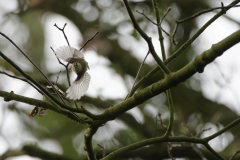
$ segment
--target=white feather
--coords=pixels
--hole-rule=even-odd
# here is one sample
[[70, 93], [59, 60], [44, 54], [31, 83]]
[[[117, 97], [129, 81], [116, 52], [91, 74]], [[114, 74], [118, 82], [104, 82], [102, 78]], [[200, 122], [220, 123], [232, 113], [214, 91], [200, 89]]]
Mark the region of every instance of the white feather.
[[67, 93], [66, 97], [70, 99], [76, 100], [81, 98], [86, 92], [89, 86], [90, 81], [91, 77], [86, 71], [85, 73], [82, 78], [81, 77], [78, 81], [74, 81], [72, 85], [70, 86], [66, 92]]
[[84, 59], [84, 57], [83, 53], [82, 53], [78, 50], [72, 47], [68, 46], [63, 46], [59, 48], [56, 50], [56, 56], [59, 58], [65, 60], [63, 61], [68, 61], [69, 58], [80, 58]]

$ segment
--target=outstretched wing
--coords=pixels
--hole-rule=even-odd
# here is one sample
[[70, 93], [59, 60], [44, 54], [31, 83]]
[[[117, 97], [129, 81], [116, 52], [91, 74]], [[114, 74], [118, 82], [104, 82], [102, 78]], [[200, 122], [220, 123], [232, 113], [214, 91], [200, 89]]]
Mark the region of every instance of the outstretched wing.
[[72, 47], [68, 46], [63, 46], [59, 48], [56, 50], [56, 56], [61, 59], [63, 59], [63, 60], [68, 62], [70, 58], [80, 58], [84, 59], [84, 57], [83, 53], [82, 53], [78, 50]]
[[89, 86], [90, 81], [91, 77], [86, 71], [85, 74], [78, 80], [74, 81], [72, 85], [70, 86], [66, 92], [67, 93], [66, 97], [70, 99], [75, 100], [80, 99], [86, 92]]

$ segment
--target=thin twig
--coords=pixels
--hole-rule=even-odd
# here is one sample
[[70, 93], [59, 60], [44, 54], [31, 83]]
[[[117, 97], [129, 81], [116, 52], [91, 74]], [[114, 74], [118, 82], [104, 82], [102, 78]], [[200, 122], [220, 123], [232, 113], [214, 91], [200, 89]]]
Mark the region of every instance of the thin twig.
[[66, 70], [67, 74], [68, 85], [70, 86], [70, 80], [69, 73], [68, 69], [69, 63], [67, 65], [63, 64], [57, 56], [53, 48], [51, 47], [50, 47], [55, 55], [55, 56], [57, 59], [59, 63], [60, 64], [64, 66]]
[[[70, 103], [70, 100], [65, 97], [63, 93], [64, 93], [64, 92], [60, 90], [57, 86], [56, 87], [55, 85], [56, 89], [58, 89], [58, 90], [61, 94], [63, 99], [64, 99]], [[56, 95], [56, 93], [51, 93], [52, 95]], [[53, 88], [51, 86], [47, 86], [47, 88], [49, 87]]]
[[[47, 98], [48, 96], [49, 100], [54, 102], [60, 106], [61, 107], [67, 110], [71, 111], [72, 114], [74, 114], [73, 112], [79, 113], [83, 113], [90, 117], [91, 118], [95, 116], [95, 115], [90, 112], [86, 110], [81, 109], [77, 109], [70, 107], [63, 103], [62, 103], [59, 101], [50, 93], [40, 84], [30, 76], [24, 72], [21, 68], [10, 59], [6, 56], [0, 51], [0, 56], [4, 59], [23, 75], [24, 77], [30, 81], [40, 89], [41, 89], [46, 96]], [[55, 90], [57, 90], [54, 87], [52, 88]], [[58, 91], [57, 93], [59, 94]]]
[[160, 27], [164, 19], [171, 10], [171, 8], [170, 6], [164, 14], [162, 18], [161, 17], [160, 25]]
[[154, 59], [157, 63], [164, 74], [170, 74], [171, 72], [164, 64], [162, 60], [161, 60], [156, 52], [152, 42], [152, 38], [147, 35], [141, 28], [137, 22], [135, 18], [131, 9], [127, 0], [123, 0], [123, 2], [125, 6], [130, 18], [132, 22], [133, 26], [135, 29], [141, 36], [146, 42], [148, 45], [149, 50]]
[[[69, 72], [68, 67], [70, 63], [69, 63], [66, 65], [62, 63], [56, 55], [56, 54], [52, 47], [50, 47], [54, 53], [59, 63], [60, 64], [64, 66], [67, 74], [68, 85], [70, 86], [71, 85], [70, 82]], [[74, 100], [74, 103], [77, 109], [78, 108], [79, 108], [76, 102]], [[68, 101], [69, 103], [69, 100]]]
[[[162, 19], [161, 20], [159, 25], [161, 26], [164, 19], [171, 10], [170, 6], [168, 9], [164, 14]], [[174, 36], [170, 35], [170, 39], [173, 44], [176, 45], [177, 43], [174, 38]]]
[[155, 133], [157, 129], [158, 124], [160, 124], [160, 125], [164, 130], [165, 131], [166, 131], [166, 127], [163, 125], [161, 117], [161, 113], [159, 112], [158, 112], [155, 118], [155, 120], [156, 118], [155, 125], [152, 137], [154, 137]]
[[228, 5], [229, 6], [214, 7], [216, 8], [207, 9], [199, 12], [189, 17], [185, 18], [181, 20], [178, 20], [177, 23], [182, 23], [188, 21], [197, 17], [201, 15], [215, 10], [222, 9], [223, 10], [232, 8], [236, 7], [240, 7], [240, 5]]
[[165, 132], [167, 129], [163, 124], [162, 117], [161, 119], [161, 114], [162, 113], [158, 112], [157, 117], [157, 121], [164, 130]]
[[63, 28], [58, 27], [56, 23], [53, 25], [62, 32], [67, 42], [68, 46], [70, 46], [70, 44], [64, 30], [67, 24], [66, 22], [63, 27]]
[[146, 59], [150, 52], [148, 51], [145, 57], [138, 70], [137, 74], [135, 78], [134, 83], [132, 87], [130, 92], [126, 98], [125, 98], [126, 100], [129, 96], [130, 95], [131, 95], [133, 88], [134, 87], [138, 77], [141, 69], [143, 65], [144, 64]]
[[[65, 33], [65, 30], [64, 30], [67, 24], [66, 22], [63, 27], [63, 28], [58, 27], [56, 23], [53, 25], [60, 30], [60, 32], [61, 30], [67, 42], [68, 46], [70, 46], [70, 44], [67, 37]], [[55, 54], [55, 55], [57, 58], [60, 64], [62, 64], [65, 68], [67, 73], [67, 77], [69, 86], [70, 86], [70, 81], [68, 69], [69, 63], [66, 65], [65, 65], [62, 63], [60, 61], [56, 55], [56, 54], [52, 48], [51, 48]], [[74, 103], [77, 109], [78, 108], [79, 108], [76, 102], [74, 100]]]
[[[222, 10], [213, 17], [205, 24], [199, 29], [197, 33], [193, 35], [193, 37], [191, 38], [186, 42], [176, 51], [163, 63], [168, 63], [175, 58], [184, 50], [200, 35], [206, 28], [218, 18], [225, 13], [224, 12], [223, 10]], [[236, 5], [235, 4], [239, 2], [240, 1], [236, 1], [236, 0], [234, 1], [229, 5], [225, 7], [225, 11], [226, 11], [232, 7]]]
[[147, 16], [145, 15], [144, 10], [141, 12], [140, 13], [137, 9], [136, 12], [144, 16], [145, 18], [158, 27], [168, 36], [170, 37], [172, 36], [168, 33], [166, 32], [168, 31], [166, 31], [159, 25], [153, 21]]
[[240, 150], [236, 151], [235, 153], [232, 157], [231, 156], [229, 160], [233, 160], [233, 159], [236, 155], [240, 153]]
[[195, 143], [192, 147], [195, 152], [200, 156], [202, 160], [207, 160], [207, 159], [202, 152], [196, 145]]
[[[158, 27], [158, 34], [159, 38], [158, 36], [160, 44], [160, 45], [162, 56], [162, 57], [163, 62], [166, 58], [165, 48], [164, 43], [164, 37], [163, 37], [161, 28], [160, 28]], [[154, 8], [155, 16], [157, 24], [157, 26], [158, 26], [162, 27], [161, 26], [160, 21], [160, 15], [158, 7], [158, 3], [157, 0], [152, 0], [153, 8]], [[166, 76], [165, 74], [164, 76]]]
[[87, 40], [79, 50], [81, 51], [89, 42], [95, 38], [95, 36], [100, 32], [96, 32], [93, 36], [93, 37]]
[[171, 36], [172, 43], [176, 45], [175, 40], [174, 39], [176, 38], [174, 38], [178, 28], [179, 24], [180, 23], [176, 23], [175, 27]]
[[[172, 97], [171, 93], [171, 89], [169, 89], [165, 91], [166, 93], [168, 103], [169, 115], [169, 123], [166, 131], [164, 135], [169, 136], [171, 136], [173, 124], [174, 118], [174, 109]], [[164, 62], [166, 60], [166, 56], [164, 42], [164, 37], [162, 35], [162, 30], [158, 28], [158, 32], [160, 44], [162, 54], [162, 58]], [[156, 19], [158, 26], [161, 26], [159, 13], [158, 4], [157, 0], [152, 0], [153, 5], [156, 17]], [[169, 156], [173, 159], [174, 159], [169, 148], [168, 148], [169, 150]], [[165, 14], [164, 14], [163, 18], [166, 17], [167, 13], [171, 10], [169, 8]], [[169, 142], [169, 147], [170, 147], [171, 144]], [[165, 74], [164, 76], [166, 77], [167, 75]], [[166, 66], [167, 68], [167, 65]]]
[[[196, 145], [197, 144], [192, 144], [192, 147], [195, 152], [200, 156], [202, 160], [207, 160], [203, 153], [202, 152]], [[188, 125], [184, 124], [182, 125], [185, 126], [187, 129], [190, 135], [190, 136], [195, 137], [200, 137], [201, 134], [206, 131], [210, 130], [212, 128], [203, 129], [200, 133], [195, 136], [193, 134], [190, 129]]]
[[208, 128], [204, 129], [199, 133], [196, 135], [196, 137], [200, 137], [202, 133], [206, 131], [211, 130], [211, 128]]
[[58, 74], [56, 79], [55, 83], [56, 85], [59, 78], [59, 76], [61, 72], [61, 69]]
[[224, 14], [225, 14], [228, 9], [235, 7], [240, 7], [240, 5], [233, 5], [223, 6], [223, 3], [221, 3], [221, 7], [217, 7], [209, 9], [204, 10], [197, 13], [189, 17], [185, 18], [181, 20], [177, 20], [176, 23], [175, 28], [173, 32], [172, 37], [174, 39], [176, 33], [178, 28], [179, 24], [183, 23], [198, 17], [199, 16], [206, 13], [216, 10], [221, 9]]
[[167, 149], [169, 157], [173, 160], [175, 160], [175, 159], [172, 154], [171, 152], [172, 148], [172, 147], [170, 142], [169, 141], [167, 146], [169, 146], [167, 148], [169, 149]]
[[3, 71], [0, 71], [1, 74], [4, 74], [12, 78], [17, 79], [23, 81], [27, 83], [37, 90], [39, 93], [43, 95], [44, 93], [40, 90], [38, 89], [40, 88], [38, 88], [33, 84], [29, 81], [28, 80], [21, 77], [14, 76], [7, 73]]
[[[52, 83], [48, 78], [40, 69], [26, 54], [14, 43], [11, 39], [1, 32], [0, 33], [3, 37], [5, 37], [9, 42], [10, 40], [10, 44], [11, 43], [23, 54], [34, 66], [42, 75], [52, 87], [53, 85]], [[56, 92], [62, 101], [64, 103], [65, 103], [63, 99], [62, 98], [55, 89], [54, 87], [53, 87], [55, 92]]]
[[[54, 84], [54, 86], [59, 93], [61, 94], [62, 98], [69, 102], [70, 102], [69, 99], [68, 100], [65, 96], [65, 92], [64, 92], [57, 86], [57, 82], [59, 78], [59, 76], [61, 72], [61, 70], [60, 70], [57, 76], [56, 80]], [[46, 86], [47, 88], [51, 88], [52, 90], [52, 86]], [[52, 95], [56, 95], [56, 93], [52, 93]]]

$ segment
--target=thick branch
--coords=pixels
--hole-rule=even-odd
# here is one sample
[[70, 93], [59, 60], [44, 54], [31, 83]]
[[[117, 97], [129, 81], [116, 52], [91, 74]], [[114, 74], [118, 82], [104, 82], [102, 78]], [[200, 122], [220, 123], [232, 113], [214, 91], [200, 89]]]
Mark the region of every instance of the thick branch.
[[9, 158], [12, 157], [13, 157], [25, 155], [27, 154], [23, 152], [25, 151], [19, 150], [9, 150], [11, 149], [8, 150], [5, 152], [0, 156], [0, 160], [4, 160]]
[[93, 136], [96, 132], [98, 128], [99, 127], [94, 126], [96, 127], [87, 128], [89, 129], [85, 130], [84, 137], [85, 151], [86, 149], [88, 159], [91, 160], [97, 160], [95, 154], [93, 150], [92, 143], [92, 138]]
[[107, 109], [100, 115], [95, 115], [94, 118], [97, 119], [106, 119], [104, 120], [110, 119], [114, 119], [118, 116], [149, 99], [177, 85], [182, 82], [183, 82], [198, 72], [201, 73], [204, 71], [204, 68], [219, 56], [220, 56], [227, 50], [233, 46], [240, 42], [240, 30], [239, 30], [223, 40], [216, 44], [212, 45], [212, 47], [208, 50], [204, 52], [200, 55], [196, 57], [193, 61], [186, 65], [185, 67], [174, 73], [172, 73], [165, 77], [164, 79], [145, 88], [136, 93], [131, 97], [119, 104], [113, 107]]
[[[174, 53], [167, 59], [164, 62], [165, 66], [166, 65], [172, 60], [177, 57], [178, 53], [179, 54], [187, 48], [187, 46], [189, 46], [203, 31], [212, 23], [223, 14], [225, 13], [221, 11], [212, 18], [202, 27], [201, 27], [197, 33], [185, 43]], [[159, 69], [159, 67], [158, 66], [153, 69], [137, 83], [134, 87], [132, 91], [134, 93], [141, 85], [147, 81], [147, 79], [157, 72]], [[231, 6], [231, 8], [234, 4], [235, 5], [240, 2], [240, 0], [236, 0], [234, 1], [226, 7]], [[129, 95], [130, 98], [133, 95]], [[227, 11], [229, 9], [228, 7]]]

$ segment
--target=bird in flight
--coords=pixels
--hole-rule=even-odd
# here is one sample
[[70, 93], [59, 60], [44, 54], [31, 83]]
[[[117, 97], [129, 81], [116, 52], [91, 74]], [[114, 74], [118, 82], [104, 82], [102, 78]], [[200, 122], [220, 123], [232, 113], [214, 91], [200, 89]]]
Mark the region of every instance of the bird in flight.
[[77, 75], [77, 77], [70, 87], [67, 89], [66, 93], [66, 97], [70, 99], [75, 100], [80, 99], [86, 92], [89, 86], [90, 81], [91, 77], [87, 71], [89, 68], [87, 61], [85, 61], [83, 53], [82, 53], [78, 50], [72, 47], [68, 46], [62, 46], [56, 50], [56, 56], [61, 59], [67, 62], [72, 64], [72, 71], [76, 73]]

